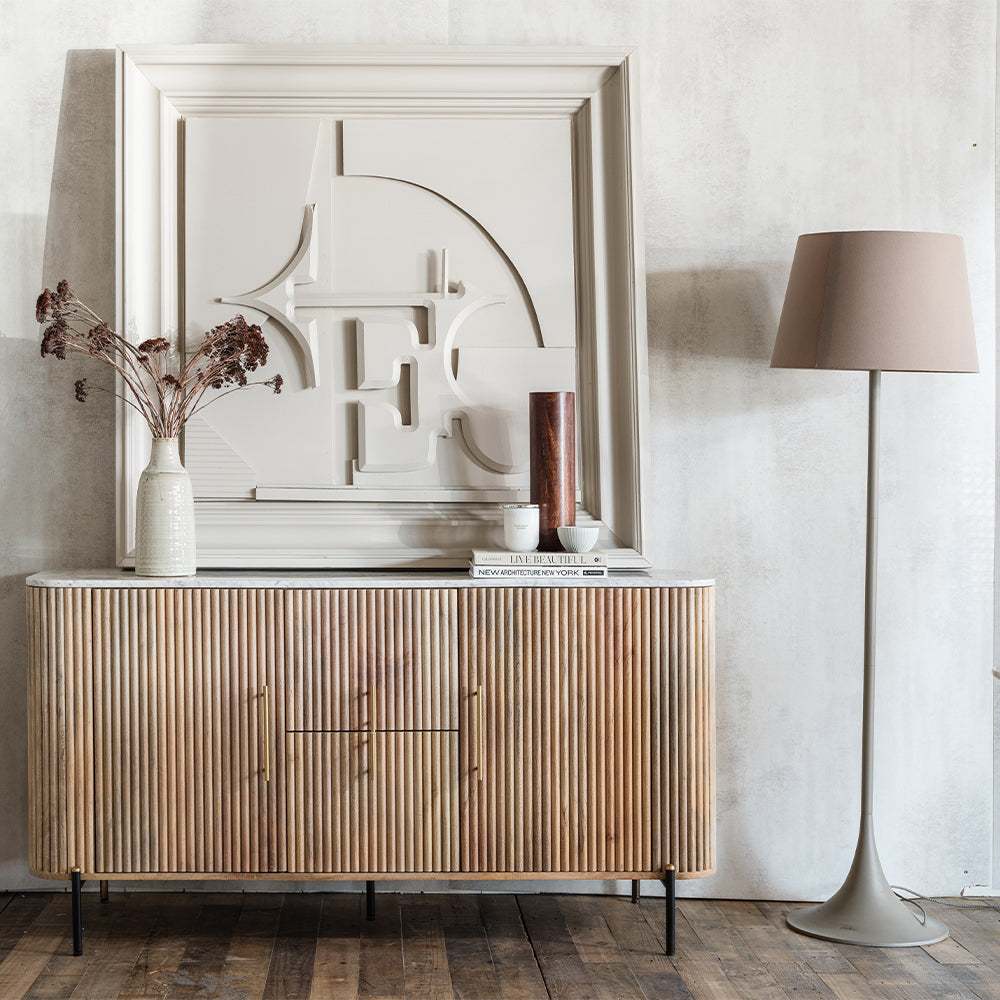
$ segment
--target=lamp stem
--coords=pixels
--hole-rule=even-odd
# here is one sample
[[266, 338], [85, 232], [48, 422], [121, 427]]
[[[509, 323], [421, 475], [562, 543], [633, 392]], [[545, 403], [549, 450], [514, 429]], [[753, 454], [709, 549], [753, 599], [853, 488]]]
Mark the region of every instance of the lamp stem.
[[873, 822], [875, 629], [876, 611], [880, 370], [870, 370], [869, 375], [869, 409], [863, 699], [862, 730], [862, 795], [860, 828], [853, 863], [841, 888], [823, 904], [790, 912], [785, 919], [790, 927], [808, 935], [842, 943], [886, 947], [925, 945], [942, 940], [949, 934], [945, 924], [927, 915], [922, 921], [894, 894], [883, 872], [875, 843]]
[[874, 732], [874, 693], [878, 528], [879, 411], [881, 371], [872, 369], [869, 374], [866, 549], [863, 695], [861, 805], [862, 825], [873, 816]]

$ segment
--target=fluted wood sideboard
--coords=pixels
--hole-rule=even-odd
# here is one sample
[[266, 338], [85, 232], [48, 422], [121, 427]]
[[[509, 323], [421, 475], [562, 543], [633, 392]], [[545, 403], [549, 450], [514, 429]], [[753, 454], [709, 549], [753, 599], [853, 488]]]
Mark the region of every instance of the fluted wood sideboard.
[[39, 574], [28, 579], [31, 873], [73, 882], [79, 946], [79, 887], [83, 879], [243, 879], [366, 880], [388, 879], [593, 878], [662, 879], [668, 886], [668, 951], [672, 950], [672, 877], [701, 877], [714, 871], [714, 591], [711, 581], [667, 574], [624, 574], [596, 580], [504, 586], [451, 573], [211, 574], [184, 580], [154, 580], [112, 572]]

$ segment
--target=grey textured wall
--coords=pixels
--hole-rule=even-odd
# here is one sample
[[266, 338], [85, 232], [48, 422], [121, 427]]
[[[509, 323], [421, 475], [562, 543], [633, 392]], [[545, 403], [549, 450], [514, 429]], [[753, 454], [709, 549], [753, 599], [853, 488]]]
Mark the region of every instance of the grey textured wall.
[[120, 42], [228, 42], [607, 44], [635, 46], [641, 59], [656, 544], [659, 563], [714, 574], [718, 581], [719, 875], [683, 889], [708, 895], [816, 898], [834, 890], [848, 867], [856, 829], [859, 768], [866, 382], [862, 374], [769, 371], [768, 360], [796, 235], [806, 231], [867, 227], [958, 231], [967, 241], [982, 369], [979, 376], [886, 375], [883, 384], [883, 464], [876, 816], [882, 858], [891, 880], [933, 893], [990, 880], [994, 481], [994, 92], [996, 6], [993, 0], [514, 0], [302, 0], [289, 6], [245, 0], [110, 3], [0, 0], [0, 261], [0, 802], [0, 888], [27, 887], [24, 576], [39, 569], [107, 565], [113, 559], [113, 418], [110, 398], [73, 401], [71, 365], [39, 360], [32, 302], [42, 285], [64, 276], [107, 316], [113, 310], [113, 46]]

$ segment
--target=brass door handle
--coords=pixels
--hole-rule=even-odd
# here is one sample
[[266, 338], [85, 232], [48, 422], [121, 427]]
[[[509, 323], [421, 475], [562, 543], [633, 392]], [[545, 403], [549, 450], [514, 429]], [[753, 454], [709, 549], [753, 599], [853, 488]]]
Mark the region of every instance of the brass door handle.
[[477, 691], [477, 739], [476, 766], [479, 782], [484, 781], [485, 747], [485, 710], [483, 686], [478, 684]]
[[265, 782], [269, 782], [270, 778], [270, 720], [269, 697], [269, 689], [268, 685], [264, 685], [262, 691], [263, 736], [264, 768], [264, 778]]
[[375, 737], [375, 706], [376, 688], [374, 684], [369, 686], [368, 693], [369, 745], [369, 779], [373, 784], [376, 778], [375, 771], [376, 756]]

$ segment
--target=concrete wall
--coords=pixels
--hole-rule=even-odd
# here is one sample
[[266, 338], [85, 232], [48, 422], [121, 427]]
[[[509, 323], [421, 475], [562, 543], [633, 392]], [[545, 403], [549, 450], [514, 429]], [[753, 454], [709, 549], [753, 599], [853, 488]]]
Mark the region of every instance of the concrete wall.
[[979, 376], [887, 375], [883, 381], [883, 461], [876, 816], [882, 858], [891, 880], [932, 894], [990, 880], [994, 493], [994, 86], [996, 7], [993, 0], [520, 0], [301, 0], [291, 8], [249, 0], [110, 3], [0, 0], [0, 261], [0, 803], [0, 888], [40, 886], [27, 875], [24, 576], [38, 569], [108, 565], [113, 560], [113, 419], [110, 398], [74, 403], [72, 365], [39, 360], [32, 302], [43, 284], [64, 276], [106, 316], [113, 311], [113, 46], [119, 42], [251, 42], [600, 44], [633, 45], [641, 54], [652, 421], [659, 563], [715, 574], [718, 581], [719, 875], [682, 889], [706, 895], [817, 898], [834, 890], [849, 866], [858, 812], [866, 412], [866, 378], [856, 374], [769, 371], [768, 362], [796, 235], [823, 229], [889, 228], [955, 231], [966, 237], [982, 368]]

